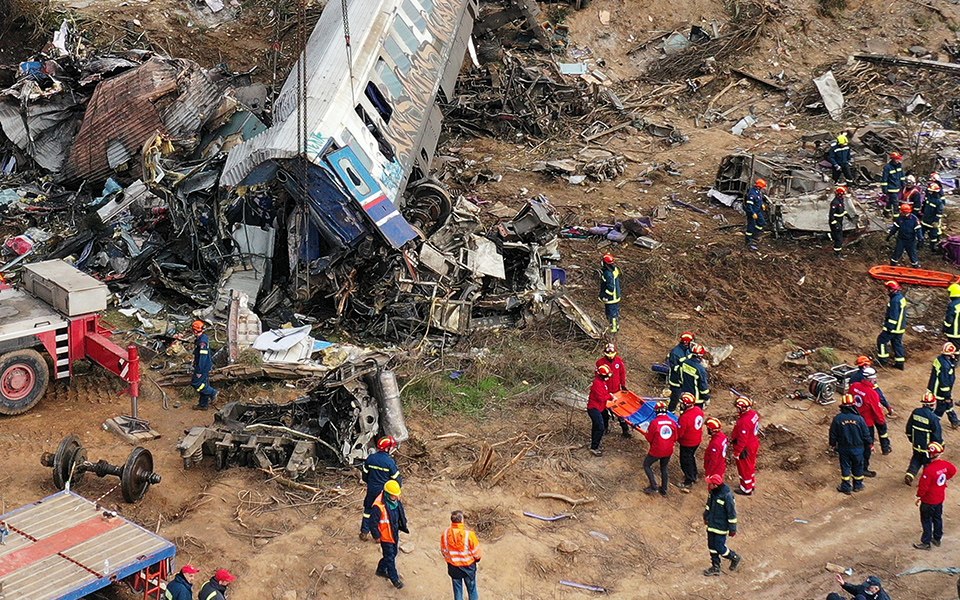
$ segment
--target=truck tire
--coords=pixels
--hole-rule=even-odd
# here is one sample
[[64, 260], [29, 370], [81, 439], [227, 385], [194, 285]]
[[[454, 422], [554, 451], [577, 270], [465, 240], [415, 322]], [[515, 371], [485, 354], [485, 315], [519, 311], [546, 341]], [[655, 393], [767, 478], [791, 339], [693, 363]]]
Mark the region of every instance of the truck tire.
[[6, 353], [0, 356], [0, 415], [16, 415], [24, 413], [30, 409], [43, 397], [49, 382], [49, 369], [46, 361], [41, 354], [34, 350], [28, 349]]

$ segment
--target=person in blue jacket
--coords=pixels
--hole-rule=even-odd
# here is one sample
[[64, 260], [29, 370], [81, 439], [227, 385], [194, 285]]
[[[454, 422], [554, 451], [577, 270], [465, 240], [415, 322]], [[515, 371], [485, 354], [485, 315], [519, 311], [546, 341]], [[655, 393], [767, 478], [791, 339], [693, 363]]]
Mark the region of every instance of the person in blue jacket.
[[905, 350], [902, 339], [905, 332], [907, 302], [899, 283], [895, 281], [887, 281], [885, 285], [889, 295], [889, 301], [882, 330], [877, 339], [877, 364], [882, 367], [891, 355], [890, 349], [892, 348], [896, 369], [904, 370], [905, 364]]
[[756, 180], [755, 185], [749, 189], [746, 195], [744, 203], [745, 217], [746, 215], [745, 239], [747, 247], [751, 250], [757, 250], [756, 239], [761, 232], [766, 224], [765, 214], [766, 206], [766, 198], [763, 191], [767, 188], [767, 182], [761, 178]]
[[693, 343], [691, 347], [691, 354], [680, 366], [680, 377], [681, 383], [680, 392], [693, 394], [696, 399], [695, 403], [702, 408], [708, 404], [710, 400], [709, 378], [707, 369], [704, 363], [706, 359], [706, 349], [700, 344]]
[[[847, 584], [841, 574], [837, 574], [836, 579], [838, 583], [844, 591], [853, 595], [850, 600], [891, 600], [887, 592], [882, 589], [882, 583], [879, 577], [871, 575], [866, 578], [863, 584]], [[843, 596], [832, 591], [827, 597], [827, 600], [844, 600]]]
[[379, 439], [377, 443], [378, 451], [369, 455], [361, 466], [361, 477], [366, 486], [366, 493], [363, 503], [363, 518], [359, 538], [363, 541], [370, 533], [369, 525], [370, 511], [374, 501], [382, 491], [387, 481], [395, 480], [402, 485], [403, 481], [396, 463], [391, 455], [398, 447], [398, 441], [392, 436], [387, 435]]
[[192, 323], [192, 328], [195, 338], [193, 369], [193, 373], [190, 384], [199, 395], [198, 404], [193, 407], [197, 410], [207, 410], [218, 392], [209, 384], [209, 375], [213, 365], [213, 352], [210, 346], [208, 337], [204, 332], [205, 324], [201, 321], [197, 320]]
[[900, 205], [900, 215], [895, 218], [887, 236], [888, 240], [896, 235], [896, 243], [889, 262], [891, 266], [897, 266], [905, 250], [911, 262], [911, 267], [920, 268], [917, 246], [923, 241], [923, 230], [919, 220], [913, 212], [912, 205], [905, 203]]
[[893, 208], [900, 200], [903, 187], [904, 172], [902, 162], [903, 155], [897, 151], [889, 153], [890, 160], [883, 168], [881, 181], [886, 198], [886, 202], [883, 211], [884, 216], [891, 216]]
[[960, 348], [960, 284], [956, 283], [951, 283], [947, 289], [949, 299], [945, 314], [943, 326], [943, 332], [949, 341], [953, 342], [956, 347]]
[[167, 584], [164, 596], [165, 600], [193, 600], [193, 584], [200, 570], [190, 564], [185, 564], [180, 570], [173, 580]]
[[854, 397], [850, 394], [845, 394], [840, 403], [840, 412], [834, 417], [829, 430], [829, 445], [838, 453], [841, 472], [841, 482], [836, 490], [847, 495], [864, 489], [864, 460], [865, 454], [872, 441], [872, 434], [862, 416], [858, 413]]
[[936, 253], [940, 251], [939, 242], [942, 226], [942, 219], [944, 211], [945, 203], [942, 193], [942, 189], [939, 183], [932, 181], [928, 183], [921, 214], [921, 224], [923, 228], [924, 238], [928, 241], [931, 252]]
[[848, 137], [846, 132], [838, 135], [834, 143], [832, 143], [827, 153], [827, 157], [832, 166], [834, 183], [838, 183], [842, 179], [846, 182], [853, 182], [853, 176], [851, 166], [851, 152]]
[[622, 297], [621, 271], [615, 263], [615, 258], [611, 253], [603, 254], [600, 275], [599, 299], [604, 304], [605, 314], [609, 324], [610, 333], [617, 333], [619, 329], [620, 311], [620, 305]]

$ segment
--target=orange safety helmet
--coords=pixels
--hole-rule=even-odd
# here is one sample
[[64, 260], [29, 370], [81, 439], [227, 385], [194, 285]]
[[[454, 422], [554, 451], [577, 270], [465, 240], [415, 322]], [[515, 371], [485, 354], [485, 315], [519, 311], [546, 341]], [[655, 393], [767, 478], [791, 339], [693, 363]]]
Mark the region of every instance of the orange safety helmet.
[[758, 178], [755, 183], [757, 188], [761, 189], [765, 189], [767, 188], [767, 184], [766, 180], [762, 178]]
[[193, 331], [198, 333], [203, 331], [205, 327], [205, 323], [203, 321], [199, 320], [195, 320], [192, 324], [192, 329]]
[[689, 343], [693, 342], [695, 338], [695, 333], [687, 331], [681, 334], [679, 338], [681, 342], [685, 342]]
[[377, 441], [377, 447], [379, 451], [388, 451], [398, 448], [398, 441], [392, 436], [388, 435], [381, 438]]
[[887, 287], [889, 291], [900, 291], [902, 286], [896, 281], [891, 280], [884, 283], [885, 287]]
[[609, 253], [605, 253], [602, 258], [603, 263], [608, 264], [612, 264], [616, 261], [613, 255]]
[[928, 455], [931, 457], [938, 456], [944, 452], [944, 445], [940, 443], [936, 442], [932, 442], [927, 446]]
[[836, 195], [840, 195], [840, 196], [844, 195], [848, 192], [847, 191], [846, 187], [842, 186], [838, 186], [835, 190]]
[[712, 417], [707, 419], [705, 423], [708, 433], [712, 434], [721, 431], [722, 425], [719, 419]]
[[609, 378], [612, 374], [611, 370], [608, 365], [603, 365], [597, 366], [596, 370], [596, 374], [602, 378]]
[[954, 355], [957, 353], [957, 349], [955, 345], [951, 342], [946, 342], [942, 348], [942, 354], [947, 355]]
[[681, 396], [680, 400], [683, 405], [688, 406], [692, 406], [696, 403], [696, 399], [693, 394], [688, 392], [684, 392]]
[[735, 405], [738, 411], [742, 412], [751, 408], [752, 406], [752, 401], [747, 397], [743, 396], [739, 396], [735, 401]]
[[844, 406], [856, 406], [856, 400], [852, 394], [844, 394], [839, 405]]
[[861, 355], [856, 358], [855, 365], [858, 367], [866, 367], [872, 365], [872, 359], [865, 355]]
[[659, 414], [662, 413], [666, 413], [668, 410], [668, 406], [666, 402], [661, 400], [656, 403], [655, 408], [655, 412]]
[[936, 397], [932, 392], [926, 391], [921, 399], [921, 403], [925, 405], [930, 404], [936, 404]]
[[890, 159], [897, 160], [897, 161], [902, 160], [903, 156], [901, 152], [895, 151], [894, 151], [889, 154]]
[[899, 210], [901, 214], [908, 214], [912, 213], [913, 208], [911, 204], [907, 203], [903, 203], [901, 204], [900, 205]]

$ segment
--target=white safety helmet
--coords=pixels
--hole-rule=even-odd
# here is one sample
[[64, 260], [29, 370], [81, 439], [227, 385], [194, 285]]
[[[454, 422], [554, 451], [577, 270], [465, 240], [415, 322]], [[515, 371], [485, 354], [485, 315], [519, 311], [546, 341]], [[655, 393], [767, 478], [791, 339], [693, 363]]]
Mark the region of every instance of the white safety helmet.
[[863, 369], [863, 376], [867, 379], [877, 379], [877, 374], [876, 370], [872, 367], [867, 367]]
[[916, 178], [915, 176], [911, 174], [906, 176], [906, 182], [911, 185], [916, 183]]

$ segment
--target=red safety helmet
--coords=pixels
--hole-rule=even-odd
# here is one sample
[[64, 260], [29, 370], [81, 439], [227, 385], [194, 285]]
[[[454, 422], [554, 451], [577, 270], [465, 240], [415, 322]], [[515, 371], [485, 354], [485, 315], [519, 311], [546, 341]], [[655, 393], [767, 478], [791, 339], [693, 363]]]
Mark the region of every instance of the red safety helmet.
[[936, 442], [931, 442], [927, 448], [928, 454], [931, 458], [937, 456], [938, 456], [944, 452], [944, 445], [940, 443]]
[[751, 408], [752, 406], [752, 401], [747, 397], [743, 396], [739, 396], [735, 401], [735, 405], [738, 411], [742, 412]]
[[687, 331], [681, 334], [679, 338], [681, 342], [685, 342], [689, 343], [693, 342], [695, 338], [695, 333]]
[[896, 161], [902, 160], [903, 156], [902, 153], [898, 152], [899, 151], [895, 151], [890, 153], [889, 157], [891, 158], [889, 159], [898, 160]]
[[706, 355], [707, 353], [706, 349], [703, 345], [699, 344], [692, 344], [690, 348], [692, 354], [701, 357]]
[[844, 406], [856, 406], [856, 400], [852, 394], [844, 394], [839, 405]]
[[925, 405], [930, 404], [936, 404], [937, 401], [935, 396], [932, 392], [926, 391], [921, 399], [921, 403]]
[[838, 186], [835, 190], [836, 195], [840, 195], [840, 196], [844, 195], [848, 192], [847, 191], [846, 187], [842, 186]]
[[957, 353], [957, 349], [955, 345], [951, 342], [946, 342], [942, 348], [942, 354], [947, 355], [954, 355]]
[[767, 188], [767, 184], [766, 180], [762, 178], [758, 178], [755, 183], [757, 188], [761, 189], [765, 189]]
[[858, 367], [864, 367], [872, 365], [872, 359], [865, 355], [861, 355], [856, 358], [855, 365]]
[[684, 392], [681, 396], [680, 400], [683, 405], [688, 406], [692, 406], [696, 403], [696, 399], [693, 394], [688, 392]]
[[911, 204], [907, 203], [902, 203], [899, 208], [899, 212], [902, 214], [908, 214], [912, 213], [913, 208]]
[[704, 479], [707, 485], [719, 486], [719, 485], [723, 484], [723, 475], [719, 474], [711, 474]]
[[195, 320], [192, 324], [192, 330], [195, 332], [201, 332], [203, 331], [205, 327], [205, 323], [203, 321], [199, 320]]
[[616, 261], [613, 255], [609, 253], [607, 253], [603, 255], [602, 259], [603, 263], [608, 264], [612, 264]]
[[936, 182], [940, 183], [941, 181], [941, 177], [939, 173], [937, 172], [933, 172], [929, 174], [929, 179]]
[[611, 370], [608, 365], [602, 364], [596, 368], [596, 374], [602, 378], [608, 378], [612, 375]]
[[377, 446], [378, 450], [388, 452], [398, 447], [398, 441], [392, 436], [388, 435], [381, 438], [377, 441]]
[[661, 400], [656, 403], [655, 408], [655, 412], [659, 414], [660, 413], [666, 413], [668, 410], [668, 404], [664, 401]]
[[941, 186], [936, 182], [930, 181], [927, 186], [927, 190], [933, 192], [940, 192], [941, 190]]
[[707, 419], [705, 423], [708, 433], [712, 434], [721, 431], [722, 425], [719, 419], [712, 417]]
[[889, 291], [900, 291], [901, 287], [899, 283], [891, 280], [892, 281], [886, 281], [884, 284]]

